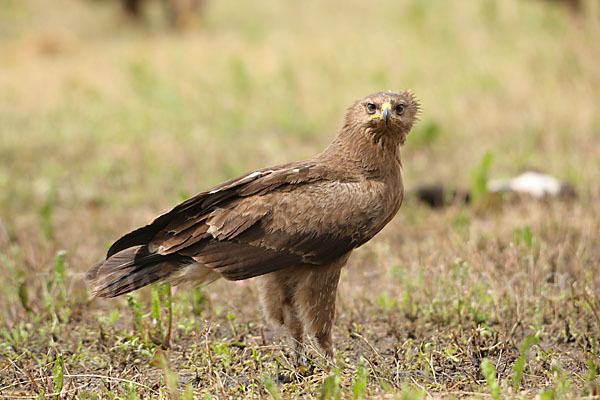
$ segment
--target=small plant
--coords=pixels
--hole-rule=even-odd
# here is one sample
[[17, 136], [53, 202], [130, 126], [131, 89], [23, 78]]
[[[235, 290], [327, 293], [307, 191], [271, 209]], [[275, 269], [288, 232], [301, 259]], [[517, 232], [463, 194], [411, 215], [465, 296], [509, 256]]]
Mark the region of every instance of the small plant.
[[59, 353], [56, 357], [53, 373], [53, 389], [55, 393], [57, 393], [54, 397], [55, 400], [59, 400], [59, 395], [63, 388], [64, 378], [64, 362], [63, 355]]
[[444, 348], [444, 354], [446, 357], [448, 359], [454, 363], [459, 363], [460, 361], [459, 357], [456, 356], [458, 349], [455, 347], [448, 347]]
[[51, 190], [44, 202], [38, 209], [38, 214], [40, 222], [40, 227], [43, 234], [46, 239], [53, 239], [55, 235], [55, 231], [53, 219], [54, 208], [56, 195], [54, 190]]
[[533, 246], [534, 242], [534, 237], [531, 228], [528, 226], [523, 226], [525, 227], [515, 229], [513, 235], [516, 246], [523, 246], [528, 249], [531, 250]]
[[232, 332], [232, 333], [234, 337], [237, 336], [235, 320], [236, 316], [232, 313], [228, 313], [227, 316]]
[[589, 340], [591, 348], [587, 353], [587, 357], [586, 364], [588, 365], [589, 369], [585, 376], [586, 385], [588, 394], [592, 395], [596, 395], [600, 394], [600, 354], [600, 350], [597, 339], [592, 336]]
[[11, 331], [6, 330], [8, 329], [2, 328], [1, 331], [2, 335], [6, 341], [5, 343], [0, 343], [0, 346], [3, 346], [7, 344], [16, 352], [21, 351], [21, 347], [25, 345], [28, 341], [30, 334], [26, 328], [24, 321], [20, 321]]
[[159, 288], [161, 286], [153, 285], [151, 289], [152, 297], [152, 306], [151, 310], [150, 315], [154, 318], [156, 326], [156, 330], [159, 338], [163, 338], [163, 331], [161, 311], [162, 307], [161, 308], [160, 292]]
[[520, 355], [513, 367], [513, 389], [516, 394], [520, 388], [521, 382], [525, 368], [526, 359], [530, 349], [533, 345], [538, 343], [539, 339], [539, 331], [535, 335], [531, 335], [527, 336], [521, 344], [520, 349]]
[[67, 250], [58, 250], [55, 256], [55, 273], [54, 280], [57, 285], [64, 285], [65, 277], [65, 272], [67, 263], [66, 262]]
[[182, 394], [181, 398], [184, 400], [194, 400], [194, 392], [192, 386], [189, 384], [187, 384], [185, 390]]
[[364, 367], [365, 359], [361, 356], [358, 363], [356, 371], [356, 376], [354, 381], [352, 385], [352, 398], [355, 400], [359, 399], [363, 399], [367, 397], [367, 386], [369, 373], [369, 369]]
[[471, 197], [474, 204], [476, 204], [482, 200], [488, 193], [488, 187], [487, 189], [488, 179], [488, 174], [494, 158], [492, 153], [488, 152], [483, 157], [479, 165], [472, 169], [470, 175]]
[[436, 372], [432, 362], [433, 358], [433, 353], [436, 346], [436, 342], [423, 342], [420, 346], [417, 356], [420, 363], [420, 367], [425, 369], [429, 369], [434, 379], [436, 379]]
[[341, 400], [341, 380], [340, 373], [337, 369], [334, 374], [326, 378], [321, 386], [320, 395], [319, 399], [324, 400], [332, 399], [337, 400]]
[[[126, 294], [126, 299], [134, 317], [134, 327], [143, 343], [150, 347], [154, 344], [159, 345], [164, 349], [170, 348], [172, 325], [172, 306], [171, 289], [170, 285], [154, 285], [152, 288], [152, 303], [150, 312], [145, 315], [142, 312], [142, 308], [138, 301], [130, 294]], [[153, 327], [143, 321], [146, 317], [151, 317], [154, 321]], [[163, 308], [166, 308], [167, 318], [166, 324], [163, 320]], [[118, 314], [114, 317], [118, 319]], [[163, 297], [165, 304], [163, 304]]]
[[451, 222], [452, 227], [460, 234], [464, 234], [468, 232], [468, 229], [471, 225], [471, 217], [467, 211], [463, 208], [456, 215]]
[[206, 307], [208, 301], [204, 291], [203, 287], [198, 287], [191, 289], [191, 298], [192, 310], [194, 315], [199, 316]]
[[274, 400], [279, 400], [281, 399], [281, 395], [279, 389], [276, 384], [271, 378], [265, 377], [262, 381], [263, 384], [268, 393], [269, 393]]
[[120, 317], [120, 315], [119, 310], [115, 309], [110, 312], [108, 320], [109, 324], [114, 327], [115, 325], [118, 321]]
[[399, 398], [402, 400], [419, 400], [425, 397], [426, 393], [424, 390], [420, 389], [416, 389], [410, 386], [403, 386], [401, 390], [401, 394]]
[[164, 352], [159, 349], [156, 353], [154, 358], [150, 364], [161, 369], [163, 373], [164, 382], [169, 398], [177, 400], [181, 398], [181, 394], [178, 389], [177, 386], [179, 378], [177, 374], [171, 371], [167, 358]]
[[378, 298], [378, 302], [382, 309], [387, 312], [391, 311], [394, 307], [396, 305], [397, 299], [393, 297], [390, 297], [389, 293], [387, 291], [383, 291], [379, 297]]
[[552, 389], [542, 390], [539, 394], [539, 400], [553, 400], [556, 398], [554, 389], [550, 388]]
[[136, 330], [141, 334], [144, 330], [142, 319], [143, 317], [140, 306], [136, 299], [131, 295], [127, 293], [126, 298], [128, 305], [132, 312], [134, 316], [135, 326]]
[[488, 391], [490, 392], [491, 397], [495, 400], [501, 400], [500, 387], [496, 375], [496, 371], [494, 365], [486, 358], [484, 358], [481, 365], [482, 372], [486, 380], [487, 384]]
[[567, 372], [565, 371], [560, 363], [556, 363], [551, 369], [553, 377], [554, 386], [552, 389], [553, 398], [559, 399], [564, 398], [567, 393], [571, 392], [571, 380], [569, 377]]
[[[65, 273], [68, 265], [66, 259], [68, 253], [64, 250], [60, 250], [56, 252], [54, 259], [54, 269], [47, 279], [42, 285], [42, 295], [45, 308], [52, 316], [56, 320], [67, 321], [71, 313], [71, 308], [68, 303], [70, 300], [70, 294], [65, 286]], [[27, 295], [21, 294], [21, 301], [27, 301]]]
[[[172, 306], [171, 287], [169, 283], [164, 285], [152, 285], [152, 304], [151, 315], [155, 321], [155, 329], [152, 333], [155, 343], [161, 344], [163, 348], [170, 348], [172, 325]], [[166, 333], [163, 327], [162, 309], [164, 309], [160, 298], [165, 298], [167, 315], [166, 328]]]

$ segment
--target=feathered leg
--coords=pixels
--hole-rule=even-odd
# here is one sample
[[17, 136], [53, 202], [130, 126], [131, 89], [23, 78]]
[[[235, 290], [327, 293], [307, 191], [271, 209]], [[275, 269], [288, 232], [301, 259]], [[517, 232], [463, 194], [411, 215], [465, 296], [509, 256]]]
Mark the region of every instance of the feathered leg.
[[302, 362], [304, 358], [303, 333], [313, 335], [326, 356], [333, 357], [333, 349], [331, 337], [331, 331], [335, 315], [335, 305], [337, 288], [341, 270], [348, 258], [348, 253], [326, 266], [314, 266], [302, 265], [278, 271], [262, 276], [257, 279], [262, 307], [266, 318], [276, 324], [285, 327], [292, 341], [292, 346], [297, 362]]
[[335, 303], [338, 283], [342, 266], [344, 265], [346, 260], [344, 258], [343, 263], [336, 262], [325, 268], [321, 267], [320, 269], [313, 271], [308, 274], [304, 284], [298, 287], [295, 298], [295, 304], [296, 308], [299, 312], [299, 316], [303, 323], [306, 333], [313, 335], [321, 348], [327, 357], [333, 357], [333, 349], [331, 337], [331, 331], [335, 316]]
[[298, 318], [298, 314], [293, 302], [294, 292], [294, 288], [289, 285], [282, 271], [262, 276], [257, 279], [257, 283], [259, 288], [259, 296], [264, 316], [268, 321], [277, 326], [285, 327], [288, 335], [295, 362], [300, 365], [305, 363], [305, 356], [303, 342], [303, 338], [304, 330], [302, 321]]

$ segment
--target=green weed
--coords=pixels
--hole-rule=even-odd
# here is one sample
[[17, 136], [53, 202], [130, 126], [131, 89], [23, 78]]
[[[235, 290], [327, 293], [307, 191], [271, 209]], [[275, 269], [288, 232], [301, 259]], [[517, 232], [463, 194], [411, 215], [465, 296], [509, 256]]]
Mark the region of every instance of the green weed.
[[534, 236], [532, 230], [528, 225], [524, 227], [515, 229], [513, 235], [515, 243], [519, 246], [522, 246], [529, 250], [533, 249], [534, 240]]
[[129, 307], [134, 317], [135, 325], [136, 330], [141, 333], [143, 331], [143, 327], [142, 320], [143, 316], [141, 311], [141, 307], [137, 301], [132, 295], [129, 294], [125, 296]]
[[493, 364], [486, 358], [482, 361], [481, 365], [481, 369], [484, 376], [486, 380], [488, 390], [490, 394], [494, 400], [501, 400], [502, 398], [500, 392], [500, 386], [497, 379], [496, 374], [496, 370]]
[[355, 378], [352, 384], [352, 399], [356, 400], [363, 399], [367, 397], [367, 387], [369, 374], [369, 370], [365, 366], [365, 359], [361, 356], [357, 365], [356, 370]]
[[384, 291], [378, 298], [377, 300], [379, 305], [383, 310], [387, 312], [391, 311], [395, 307], [397, 300], [396, 298], [391, 297], [387, 291]]
[[274, 400], [280, 400], [281, 398], [281, 394], [276, 384], [271, 378], [265, 377], [262, 381], [263, 384], [268, 393], [269, 393]]
[[55, 230], [54, 223], [53, 219], [54, 207], [56, 200], [56, 190], [51, 190], [42, 205], [39, 207], [38, 212], [40, 223], [41, 230], [46, 239], [53, 239], [55, 235]]
[[[53, 389], [55, 393], [60, 393], [63, 389], [64, 378], [65, 368], [64, 362], [63, 355], [59, 353], [56, 357], [53, 372]], [[61, 397], [63, 397], [58, 395], [58, 394], [53, 397], [57, 400]]]
[[426, 395], [425, 391], [421, 389], [417, 389], [413, 387], [409, 386], [406, 385], [401, 388], [400, 392], [399, 399], [404, 400], [419, 400], [423, 399]]
[[488, 190], [487, 186], [489, 178], [489, 171], [492, 165], [494, 159], [494, 155], [488, 151], [482, 158], [478, 166], [473, 168], [470, 173], [470, 185], [471, 191], [470, 191], [472, 202], [476, 204], [480, 202], [488, 194]]
[[513, 389], [515, 393], [518, 392], [521, 386], [521, 381], [525, 370], [526, 362], [527, 357], [530, 349], [533, 345], [537, 344], [539, 340], [539, 331], [534, 335], [528, 335], [525, 339], [521, 344], [520, 349], [520, 353], [519, 357], [515, 363], [513, 367]]
[[2, 327], [1, 331], [2, 335], [6, 341], [3, 346], [10, 345], [15, 352], [19, 352], [23, 350], [23, 347], [27, 344], [30, 337], [30, 333], [26, 326], [24, 321], [21, 321], [11, 330]]
[[342, 395], [341, 386], [342, 381], [338, 370], [335, 373], [329, 376], [324, 380], [320, 390], [320, 394], [319, 399], [324, 400], [340, 400]]

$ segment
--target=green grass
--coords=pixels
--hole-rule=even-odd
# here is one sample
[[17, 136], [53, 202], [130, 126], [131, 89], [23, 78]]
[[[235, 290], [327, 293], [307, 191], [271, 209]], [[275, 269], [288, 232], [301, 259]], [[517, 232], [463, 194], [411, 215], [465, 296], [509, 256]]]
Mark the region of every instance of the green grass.
[[[191, 31], [180, 34], [166, 31], [159, 13], [145, 25], [130, 24], [111, 1], [41, 0], [0, 0], [0, 274], [3, 278], [0, 312], [0, 397], [57, 398], [332, 398], [392, 398], [471, 397], [560, 399], [599, 397], [600, 287], [600, 163], [600, 86], [598, 5], [589, 0], [579, 15], [553, 2], [526, 0], [452, 2], [421, 0], [340, 3], [274, 1], [208, 2]], [[309, 348], [312, 362], [304, 369], [294, 368], [280, 333], [264, 323], [257, 306], [257, 290], [253, 282], [243, 285], [219, 281], [206, 288], [149, 287], [126, 298], [90, 300], [82, 275], [122, 233], [145, 223], [184, 198], [253, 168], [305, 158], [321, 150], [335, 136], [347, 105], [374, 91], [411, 88], [423, 104], [422, 118], [402, 150], [407, 197], [397, 217], [376, 238], [353, 254], [340, 282], [335, 330], [336, 367]], [[529, 166], [574, 182], [580, 195], [574, 200], [534, 200], [486, 194], [487, 179], [514, 176]], [[409, 195], [419, 184], [436, 182], [457, 188], [470, 187], [477, 193], [475, 203], [431, 211]]]

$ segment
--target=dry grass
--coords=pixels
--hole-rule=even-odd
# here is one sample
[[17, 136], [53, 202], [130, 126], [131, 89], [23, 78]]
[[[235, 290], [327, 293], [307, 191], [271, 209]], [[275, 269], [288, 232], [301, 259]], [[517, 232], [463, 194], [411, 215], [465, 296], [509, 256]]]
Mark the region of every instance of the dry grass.
[[[429, 0], [370, 2], [301, 2], [265, 1], [211, 2], [198, 19], [197, 29], [181, 35], [169, 34], [155, 18], [146, 26], [130, 26], [109, 1], [41, 0], [0, 0], [0, 273], [4, 280], [0, 304], [0, 398], [267, 397], [419, 398], [432, 397], [598, 398], [600, 358], [600, 124], [599, 9], [591, 0], [582, 16], [543, 2], [523, 0], [452, 2]], [[255, 286], [218, 282], [207, 288], [177, 291], [173, 300], [174, 343], [169, 351], [160, 349], [167, 325], [165, 289], [144, 289], [133, 297], [142, 311], [136, 311], [125, 299], [88, 301], [82, 275], [114, 239], [187, 196], [249, 169], [311, 156], [332, 140], [347, 105], [370, 91], [410, 88], [423, 100], [423, 118], [403, 150], [407, 190], [422, 182], [444, 181], [451, 186], [469, 186], [470, 174], [488, 151], [494, 155], [490, 176], [506, 177], [532, 166], [573, 182], [580, 193], [577, 200], [486, 199], [475, 206], [455, 206], [433, 211], [409, 197], [397, 217], [376, 239], [355, 252], [341, 279], [335, 335], [339, 368], [330, 365], [315, 353], [308, 370], [293, 369], [279, 333], [264, 325], [257, 307]], [[480, 368], [487, 358], [496, 372]]]

